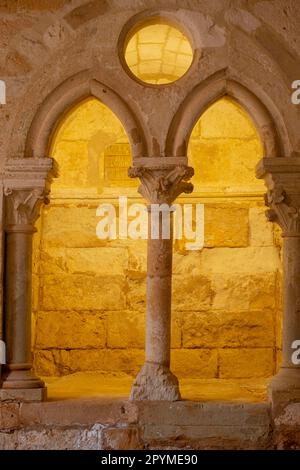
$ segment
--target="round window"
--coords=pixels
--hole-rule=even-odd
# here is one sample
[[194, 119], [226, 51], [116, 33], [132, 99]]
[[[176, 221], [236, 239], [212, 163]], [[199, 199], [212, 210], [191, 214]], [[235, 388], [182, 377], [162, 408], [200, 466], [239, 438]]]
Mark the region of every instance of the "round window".
[[125, 47], [125, 60], [132, 74], [140, 80], [147, 83], [157, 85], [170, 83], [176, 81], [184, 75], [190, 67], [193, 60], [193, 51], [190, 43], [186, 36], [178, 29], [160, 20], [153, 20], [133, 30], [128, 36]]

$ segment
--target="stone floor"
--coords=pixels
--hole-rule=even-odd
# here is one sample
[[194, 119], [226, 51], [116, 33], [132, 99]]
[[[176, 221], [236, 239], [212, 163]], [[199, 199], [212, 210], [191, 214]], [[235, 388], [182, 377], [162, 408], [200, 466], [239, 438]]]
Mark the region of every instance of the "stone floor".
[[[61, 377], [43, 378], [47, 385], [48, 393], [48, 400], [96, 397], [111, 397], [127, 399], [130, 393], [131, 386], [133, 381], [132, 377], [125, 374], [102, 374], [98, 372], [81, 372]], [[230, 380], [220, 379], [182, 379], [180, 382], [180, 387], [183, 400], [201, 401], [223, 401], [247, 403], [263, 402], [267, 400], [266, 390], [268, 379], [241, 379]]]

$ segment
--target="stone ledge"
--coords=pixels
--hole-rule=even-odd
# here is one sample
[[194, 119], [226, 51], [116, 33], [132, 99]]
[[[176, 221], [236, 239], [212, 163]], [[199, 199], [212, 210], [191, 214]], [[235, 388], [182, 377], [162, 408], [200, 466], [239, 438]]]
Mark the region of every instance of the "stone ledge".
[[33, 389], [0, 389], [0, 406], [2, 402], [8, 402], [12, 401], [19, 402], [40, 402], [46, 400], [47, 396], [47, 388], [35, 388]]
[[213, 403], [182, 401], [172, 403], [160, 402], [132, 402], [118, 398], [95, 398], [49, 401], [44, 403], [0, 404], [0, 413], [3, 423], [0, 433], [0, 448], [5, 449], [99, 449], [117, 450], [168, 448], [197, 448], [252, 449], [269, 448], [271, 432], [270, 404], [266, 403], [247, 404], [243, 403]]
[[299, 418], [299, 404], [290, 404], [279, 419], [272, 420], [270, 403], [249, 403], [190, 401], [180, 401], [171, 403], [161, 402], [132, 402], [119, 398], [92, 398], [57, 400], [40, 403], [21, 403], [10, 402], [0, 403], [0, 448], [4, 450], [15, 449], [32, 450], [30, 449], [57, 450], [87, 449], [96, 450], [105, 449], [109, 450], [160, 449], [274, 449], [300, 449]]
[[52, 401], [41, 403], [27, 403], [21, 404], [20, 413], [20, 421], [23, 427], [42, 426], [60, 427], [65, 426], [90, 426], [96, 423], [101, 423], [101, 425], [112, 425], [117, 423], [130, 424], [137, 422], [137, 410], [135, 406], [129, 402], [118, 398], [115, 399], [107, 397], [108, 398], [97, 398], [75, 399]]

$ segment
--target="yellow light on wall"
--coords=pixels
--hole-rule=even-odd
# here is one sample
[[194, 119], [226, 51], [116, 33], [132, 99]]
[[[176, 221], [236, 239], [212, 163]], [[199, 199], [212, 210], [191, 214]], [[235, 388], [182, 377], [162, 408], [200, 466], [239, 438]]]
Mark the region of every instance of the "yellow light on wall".
[[190, 164], [195, 170], [193, 181], [195, 188], [194, 193], [198, 191], [222, 194], [244, 193], [245, 194], [264, 193], [264, 182], [255, 178], [255, 167], [263, 155], [262, 143], [253, 122], [245, 110], [230, 98], [225, 97], [212, 104], [203, 114], [196, 124], [192, 132], [188, 149], [188, 155]]
[[142, 27], [133, 33], [128, 42], [125, 49], [125, 59], [128, 66], [132, 73], [138, 78], [144, 82], [152, 84], [165, 84], [173, 82], [177, 80], [185, 74], [191, 65], [193, 58], [193, 51], [190, 43], [186, 36], [176, 28], [165, 23], [157, 22]]

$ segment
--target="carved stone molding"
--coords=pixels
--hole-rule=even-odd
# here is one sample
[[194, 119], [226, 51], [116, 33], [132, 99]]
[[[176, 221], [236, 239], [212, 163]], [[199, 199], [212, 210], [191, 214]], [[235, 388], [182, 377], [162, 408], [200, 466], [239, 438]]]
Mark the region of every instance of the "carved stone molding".
[[194, 168], [185, 165], [169, 166], [162, 167], [153, 167], [149, 168], [143, 167], [131, 167], [128, 172], [129, 177], [133, 178], [138, 177], [142, 183], [137, 191], [148, 201], [153, 204], [161, 204], [165, 203], [170, 205], [181, 193], [191, 193], [193, 190], [193, 184], [187, 181], [194, 175]]
[[11, 159], [7, 161], [4, 169], [3, 180], [5, 203], [5, 226], [6, 230], [11, 230], [15, 227], [26, 227], [30, 229], [38, 218], [41, 204], [48, 202], [48, 195], [52, 179], [57, 173], [53, 159], [47, 158], [42, 158], [40, 159]]
[[266, 205], [270, 208], [266, 213], [268, 220], [279, 224], [283, 232], [283, 236], [300, 236], [300, 157], [291, 157], [289, 158], [265, 158], [257, 165], [257, 177], [264, 179], [268, 190], [265, 196]]
[[31, 189], [39, 187], [46, 187], [48, 188], [53, 178], [58, 175], [58, 169], [55, 161], [51, 158], [44, 157], [46, 158], [39, 158], [9, 159], [5, 164], [3, 176], [4, 186], [16, 189]]

